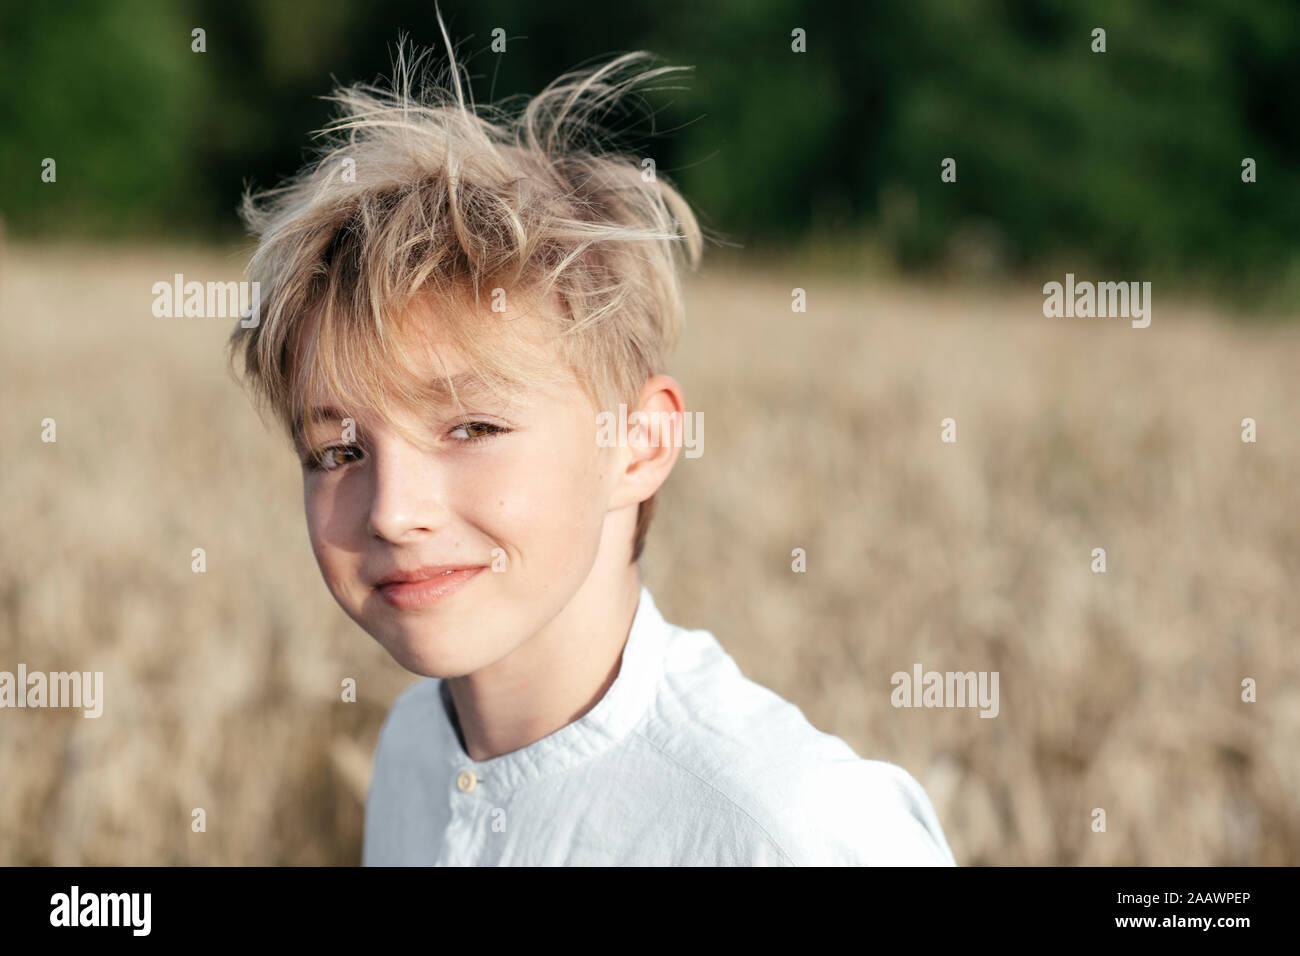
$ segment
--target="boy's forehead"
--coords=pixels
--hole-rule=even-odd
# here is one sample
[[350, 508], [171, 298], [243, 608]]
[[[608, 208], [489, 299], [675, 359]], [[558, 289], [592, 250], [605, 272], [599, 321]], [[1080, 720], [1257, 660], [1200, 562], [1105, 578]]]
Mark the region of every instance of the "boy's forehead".
[[497, 333], [502, 333], [501, 348], [509, 341], [516, 349], [522, 347], [533, 356], [561, 357], [553, 334], [558, 298], [553, 292], [543, 301], [528, 293], [516, 293], [503, 301], [508, 303], [504, 311], [494, 311], [489, 301], [481, 301], [476, 308], [472, 299], [465, 298], [462, 305], [451, 305], [425, 297], [418, 298], [395, 317], [392, 334], [404, 345], [422, 374], [451, 377], [458, 387], [473, 385], [473, 375], [468, 361], [447, 331], [448, 322], [456, 322], [460, 330], [478, 340], [492, 341]]
[[[481, 374], [473, 369], [470, 361], [441, 328], [447, 320], [445, 304], [436, 304], [426, 299], [415, 301], [396, 317], [388, 332], [401, 343], [402, 348], [393, 352], [394, 356], [403, 355], [405, 366], [392, 380], [418, 381], [422, 401], [448, 406], [473, 400], [505, 398], [510, 401], [523, 401], [529, 392], [518, 386], [490, 385]], [[516, 348], [521, 343], [532, 359], [553, 360], [557, 366], [565, 363], [556, 339], [547, 334], [550, 324], [537, 314], [538, 308], [550, 311], [560, 308], [559, 296], [553, 293], [544, 301], [532, 296], [519, 295], [517, 312], [494, 313], [486, 304], [478, 310], [478, 321], [510, 322]], [[358, 416], [340, 413], [339, 403], [322, 391], [324, 384], [318, 375], [310, 392], [304, 398], [303, 424]], [[471, 299], [463, 308], [474, 310]]]
[[[409, 371], [420, 380], [420, 400], [433, 405], [450, 407], [458, 403], [468, 403], [488, 399], [514, 401], [523, 398], [524, 392], [520, 386], [490, 386], [479, 373], [465, 367], [462, 360], [438, 355], [413, 367]], [[320, 384], [306, 397], [304, 419], [307, 424], [341, 419], [375, 411], [371, 409], [343, 410], [339, 400], [325, 392]]]

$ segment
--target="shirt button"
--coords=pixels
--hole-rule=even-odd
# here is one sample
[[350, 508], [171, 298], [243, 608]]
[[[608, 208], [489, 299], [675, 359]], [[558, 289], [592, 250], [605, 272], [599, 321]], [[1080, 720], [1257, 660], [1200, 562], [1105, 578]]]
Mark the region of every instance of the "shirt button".
[[457, 785], [460, 791], [468, 793], [474, 790], [477, 780], [475, 773], [470, 770], [463, 770], [458, 776], [457, 781]]

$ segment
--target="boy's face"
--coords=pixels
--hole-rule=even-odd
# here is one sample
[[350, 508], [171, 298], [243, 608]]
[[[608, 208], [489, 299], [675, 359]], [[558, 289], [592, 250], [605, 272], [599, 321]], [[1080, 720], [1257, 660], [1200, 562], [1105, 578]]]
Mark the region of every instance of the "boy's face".
[[[594, 566], [608, 512], [637, 504], [618, 492], [622, 452], [596, 444], [595, 408], [576, 380], [506, 399], [465, 392], [458, 381], [464, 414], [449, 402], [421, 422], [411, 413], [402, 422], [431, 442], [427, 449], [411, 444], [364, 409], [336, 409], [339, 415], [305, 425], [305, 449], [324, 457], [325, 470], [304, 468], [305, 511], [312, 547], [327, 586], [343, 609], [408, 669], [425, 676], [454, 677], [474, 672], [504, 657], [555, 617], [568, 603]], [[467, 371], [453, 352], [431, 346], [424, 369], [426, 381]], [[436, 566], [470, 568], [444, 577], [422, 571], [425, 580], [385, 585], [394, 575]], [[356, 421], [356, 442], [343, 438], [343, 416]], [[562, 361], [554, 347], [534, 333], [538, 346]], [[308, 409], [330, 404], [309, 400]]]

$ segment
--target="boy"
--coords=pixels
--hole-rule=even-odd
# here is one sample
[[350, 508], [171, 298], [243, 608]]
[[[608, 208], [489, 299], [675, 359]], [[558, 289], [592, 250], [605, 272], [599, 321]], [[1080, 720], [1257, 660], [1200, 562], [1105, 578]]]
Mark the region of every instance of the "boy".
[[[703, 235], [684, 199], [631, 158], [600, 150], [586, 136], [592, 112], [671, 67], [625, 75], [645, 54], [627, 54], [598, 69], [559, 78], [512, 120], [466, 106], [454, 63], [449, 88], [414, 97], [403, 58], [393, 92], [362, 85], [335, 93], [344, 111], [321, 158], [283, 188], [245, 198], [244, 217], [261, 240], [249, 267], [262, 292], [259, 309], [231, 337], [255, 393], [285, 426], [301, 459], [309, 537], [324, 580], [342, 608], [420, 680], [399, 696], [381, 730], [366, 810], [364, 864], [650, 865], [955, 864], [929, 800], [913, 778], [896, 765], [859, 758], [844, 741], [814, 729], [795, 706], [746, 678], [709, 632], [676, 628], [663, 618], [637, 570], [656, 494], [678, 457], [673, 432], [686, 407], [680, 385], [661, 371], [683, 321], [679, 270], [698, 263]], [[597, 416], [622, 404], [647, 416], [631, 420], [626, 443], [595, 440]]]

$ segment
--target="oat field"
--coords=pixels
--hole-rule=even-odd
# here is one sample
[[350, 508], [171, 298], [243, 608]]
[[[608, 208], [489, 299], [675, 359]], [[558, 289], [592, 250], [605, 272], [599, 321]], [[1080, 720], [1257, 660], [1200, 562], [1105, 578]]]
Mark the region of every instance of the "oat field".
[[[745, 269], [707, 264], [689, 285], [687, 330], [671, 369], [706, 422], [703, 455], [680, 459], [662, 494], [642, 571], [669, 621], [711, 630], [748, 675], [795, 702], [818, 728], [845, 738], [861, 755], [900, 763], [927, 788], [959, 864], [1300, 864], [1300, 326], [1229, 318], [1155, 290], [1152, 326], [1137, 331], [1122, 319], [1045, 319], [1037, 287], [942, 286], [818, 274], [781, 262]], [[0, 553], [0, 669], [103, 671], [103, 716], [64, 710], [0, 709], [0, 864], [357, 864], [371, 754], [388, 705], [413, 680], [335, 606], [314, 565], [302, 517], [298, 465], [226, 373], [222, 351], [230, 320], [153, 317], [151, 286], [178, 273], [205, 281], [240, 278], [239, 250], [8, 245], [0, 262], [4, 546]], [[992, 720], [971, 709], [894, 708], [890, 676], [919, 664], [929, 671], [998, 671], [1001, 707]], [[791, 313], [791, 288], [807, 289], [808, 312]], [[357, 702], [340, 701], [340, 681], [356, 678]], [[1257, 421], [1257, 442], [1240, 440], [1245, 417]], [[943, 419], [955, 420], [957, 442], [940, 442]], [[1106, 549], [1107, 572], [1093, 572], [1093, 548]], [[791, 571], [793, 549], [806, 550], [806, 572]], [[206, 572], [191, 571], [193, 548], [204, 548]], [[55, 420], [57, 441], [42, 441], [43, 420]], [[1258, 699], [1241, 700], [1248, 677]]]

